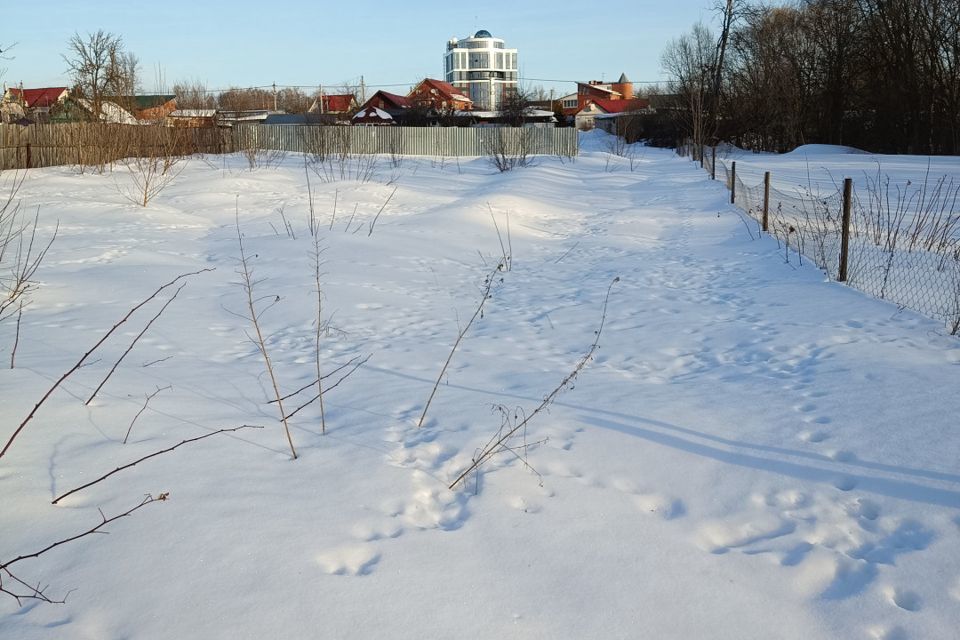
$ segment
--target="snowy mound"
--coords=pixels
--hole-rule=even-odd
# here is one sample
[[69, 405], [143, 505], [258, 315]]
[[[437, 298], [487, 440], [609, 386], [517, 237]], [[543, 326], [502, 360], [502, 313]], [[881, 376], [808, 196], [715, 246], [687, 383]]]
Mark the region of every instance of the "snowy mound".
[[860, 154], [868, 154], [869, 152], [852, 147], [840, 145], [815, 144], [802, 145], [782, 155], [837, 155]]

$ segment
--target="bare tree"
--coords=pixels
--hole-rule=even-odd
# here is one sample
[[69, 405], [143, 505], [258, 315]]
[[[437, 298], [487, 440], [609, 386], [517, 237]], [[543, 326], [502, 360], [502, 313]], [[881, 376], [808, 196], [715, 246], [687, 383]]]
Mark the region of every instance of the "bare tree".
[[289, 87], [281, 89], [277, 92], [277, 102], [278, 108], [288, 113], [307, 113], [313, 103], [313, 99], [297, 87]]
[[[15, 41], [14, 43], [8, 44], [0, 43], [0, 60], [12, 60], [13, 56], [9, 52], [15, 47], [17, 43]], [[0, 80], [2, 80], [6, 73], [6, 68], [1, 66], [0, 67]]]
[[531, 100], [528, 93], [518, 88], [519, 89], [505, 90], [504, 94], [500, 103], [498, 114], [500, 120], [506, 125], [516, 127], [523, 126], [530, 114], [531, 108]]
[[176, 95], [178, 108], [187, 109], [215, 109], [217, 105], [216, 97], [209, 91], [203, 82], [196, 80], [188, 80], [179, 82], [173, 85], [172, 93]]
[[272, 108], [274, 101], [274, 96], [273, 92], [260, 88], [235, 88], [235, 87], [223, 92], [217, 97], [217, 103], [220, 109], [231, 111], [240, 111], [258, 109], [267, 109]]
[[102, 112], [102, 105], [106, 96], [121, 95], [124, 89], [135, 89], [136, 77], [137, 59], [126, 51], [121, 37], [101, 30], [83, 37], [77, 33], [68, 41], [68, 53], [62, 56], [68, 66], [67, 70], [73, 80], [75, 94], [90, 101], [92, 116], [97, 120]]
[[669, 43], [661, 58], [662, 68], [671, 79], [668, 87], [671, 92], [680, 96], [682, 107], [678, 112], [681, 117], [681, 126], [692, 139], [693, 144], [699, 148], [714, 133], [707, 129], [711, 122], [709, 115], [709, 103], [713, 85], [716, 60], [716, 51], [714, 38], [709, 29], [702, 23], [697, 23], [690, 32]]

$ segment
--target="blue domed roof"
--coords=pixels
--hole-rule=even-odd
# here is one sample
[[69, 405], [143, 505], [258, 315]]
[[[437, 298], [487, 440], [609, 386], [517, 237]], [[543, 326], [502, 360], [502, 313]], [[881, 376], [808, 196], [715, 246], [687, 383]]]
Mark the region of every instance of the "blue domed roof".
[[488, 30], [478, 30], [474, 36], [476, 38], [491, 38], [493, 37]]

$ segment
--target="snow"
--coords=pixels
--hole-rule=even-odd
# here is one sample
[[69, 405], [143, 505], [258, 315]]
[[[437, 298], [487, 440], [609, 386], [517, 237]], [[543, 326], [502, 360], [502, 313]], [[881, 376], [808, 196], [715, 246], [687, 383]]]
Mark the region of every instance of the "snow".
[[[323, 370], [369, 354], [369, 361], [325, 396], [327, 434], [314, 404], [290, 420], [299, 458], [291, 460], [258, 349], [249, 341], [237, 271], [237, 215], [263, 304], [276, 303], [261, 317], [268, 350], [285, 393], [312, 381], [316, 311], [304, 157], [295, 155], [251, 171], [244, 156], [195, 158], [145, 209], [131, 205], [120, 193], [127, 171], [83, 175], [68, 167], [31, 170], [19, 194], [24, 211], [40, 211], [40, 238], [60, 232], [38, 274], [41, 285], [23, 316], [15, 368], [0, 370], [4, 442], [50, 386], [128, 310], [179, 274], [200, 270], [141, 339], [89, 407], [82, 403], [171, 293], [167, 291], [137, 313], [43, 405], [0, 462], [0, 563], [78, 533], [152, 495], [170, 495], [95, 534], [16, 565], [16, 574], [68, 599], [61, 605], [17, 602], [0, 594], [1, 638], [630, 638], [951, 638], [960, 626], [960, 398], [955, 392], [960, 344], [936, 322], [825, 279], [813, 266], [786, 264], [775, 240], [751, 238], [721, 183], [668, 151], [633, 147], [630, 159], [610, 155], [605, 133], [582, 137], [582, 154], [573, 162], [547, 157], [501, 175], [483, 158], [380, 158], [374, 181], [310, 180], [323, 251]], [[528, 423], [526, 462], [505, 451], [454, 490], [446, 488], [502, 425], [493, 404], [530, 414], [587, 352], [600, 324], [605, 292], [615, 277], [596, 357], [553, 405]], [[505, 250], [514, 258], [454, 355], [420, 430], [417, 419], [458, 334], [478, 306], [483, 282]], [[52, 498], [133, 460], [191, 437], [242, 425], [264, 426], [211, 437], [141, 463], [52, 506]], [[0, 358], [9, 359], [15, 326], [0, 322]], [[121, 443], [145, 398], [159, 391]], [[927, 159], [897, 159], [910, 172]]]
[[797, 147], [784, 155], [791, 155], [804, 156], [817, 155], [821, 156], [832, 155], [865, 154], [868, 152], [852, 147], [840, 145], [816, 144], [805, 144]]

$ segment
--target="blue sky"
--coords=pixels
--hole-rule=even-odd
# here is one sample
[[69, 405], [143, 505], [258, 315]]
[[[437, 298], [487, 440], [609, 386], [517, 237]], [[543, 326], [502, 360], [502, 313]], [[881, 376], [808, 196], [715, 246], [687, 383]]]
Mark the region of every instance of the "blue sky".
[[122, 36], [127, 49], [139, 57], [143, 90], [148, 92], [183, 81], [199, 81], [212, 90], [233, 86], [300, 85], [309, 93], [319, 85], [358, 84], [361, 74], [368, 87], [403, 92], [422, 77], [442, 77], [442, 57], [447, 39], [486, 29], [519, 51], [520, 74], [525, 85], [541, 85], [560, 94], [573, 89], [572, 80], [615, 79], [623, 71], [635, 82], [661, 79], [659, 57], [666, 43], [688, 30], [698, 20], [710, 21], [712, 0], [609, 0], [594, 4], [489, 0], [471, 3], [431, 0], [415, 2], [313, 2], [286, 0], [251, 1], [171, 0], [155, 3], [107, 0], [69, 2], [55, 0], [39, 3], [18, 2], [4, 8], [0, 25], [0, 47], [16, 43], [9, 60], [0, 60], [4, 83], [29, 87], [69, 85], [63, 54], [72, 35], [102, 30]]

